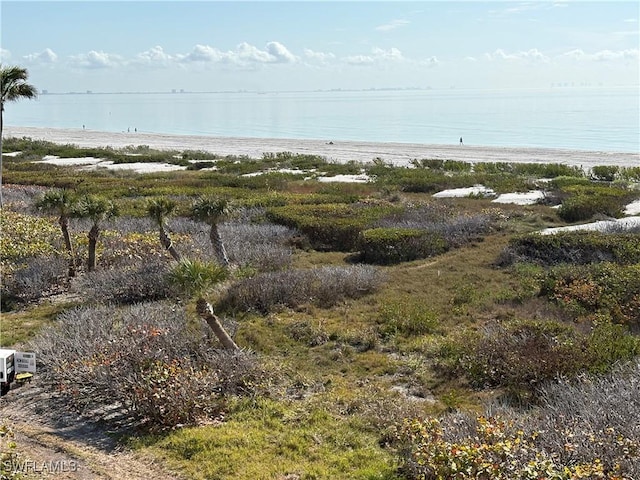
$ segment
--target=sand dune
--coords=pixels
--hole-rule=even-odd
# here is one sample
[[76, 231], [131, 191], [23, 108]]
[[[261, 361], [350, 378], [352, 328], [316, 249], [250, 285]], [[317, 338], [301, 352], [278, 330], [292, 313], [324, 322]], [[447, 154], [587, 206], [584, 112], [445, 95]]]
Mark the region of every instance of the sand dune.
[[118, 148], [133, 145], [147, 145], [152, 148], [166, 150], [201, 150], [222, 155], [244, 155], [258, 159], [265, 153], [289, 152], [320, 155], [331, 161], [342, 162], [354, 161], [368, 162], [378, 157], [396, 165], [406, 165], [413, 159], [446, 159], [472, 162], [524, 162], [557, 163], [582, 167], [586, 169], [599, 165], [640, 166], [640, 153], [588, 151], [561, 149], [474, 146], [413, 144], [405, 143], [385, 143], [346, 141], [335, 141], [331, 144], [325, 140], [310, 140], [258, 138], [189, 136], [137, 132], [118, 133], [76, 129], [63, 129], [5, 126], [4, 137], [27, 137], [59, 143], [69, 143], [84, 147], [107, 146]]

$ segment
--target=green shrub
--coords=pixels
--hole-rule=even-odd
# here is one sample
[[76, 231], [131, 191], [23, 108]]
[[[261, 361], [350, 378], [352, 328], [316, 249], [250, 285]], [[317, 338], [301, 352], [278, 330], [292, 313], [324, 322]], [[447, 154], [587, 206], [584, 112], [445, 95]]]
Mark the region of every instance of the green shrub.
[[381, 217], [399, 209], [398, 207], [383, 205], [351, 204], [320, 204], [316, 205], [291, 205], [284, 207], [275, 207], [267, 209], [267, 216], [270, 221], [296, 229], [307, 236], [313, 248], [318, 250], [351, 251], [357, 249], [360, 232], [368, 228]]
[[598, 181], [603, 181], [610, 182], [614, 181], [619, 170], [619, 167], [614, 165], [603, 165], [601, 166], [594, 166], [591, 170], [591, 178]]
[[619, 179], [634, 182], [640, 182], [640, 167], [621, 167], [619, 171]]
[[553, 379], [558, 375], [567, 375], [572, 376], [584, 369], [586, 361], [582, 348], [581, 338], [574, 328], [553, 322], [535, 322], [519, 321], [508, 324], [491, 324], [484, 328], [475, 341], [463, 346], [464, 352], [459, 361], [458, 368], [468, 379], [471, 385], [476, 388], [490, 388], [501, 387], [519, 397], [531, 395], [542, 382]]
[[439, 324], [438, 315], [421, 301], [410, 297], [401, 300], [392, 302], [387, 302], [380, 307], [377, 321], [380, 334], [385, 337], [392, 337], [396, 335], [415, 336], [427, 334], [435, 332]]
[[424, 258], [440, 254], [447, 250], [447, 245], [441, 234], [418, 229], [388, 228], [376, 228], [362, 231], [358, 240], [363, 262], [381, 264], [392, 264]]
[[474, 335], [461, 337], [443, 351], [440, 367], [445, 374], [464, 375], [473, 388], [502, 388], [520, 400], [528, 400], [537, 395], [539, 387], [559, 376], [572, 377], [584, 372], [599, 373], [609, 371], [617, 362], [629, 360], [639, 353], [640, 341], [624, 328], [604, 322], [596, 326], [587, 334], [582, 334], [572, 326], [550, 321], [515, 321], [504, 323], [491, 323]]
[[613, 197], [599, 197], [588, 195], [579, 195], [570, 197], [563, 201], [558, 211], [558, 216], [565, 221], [572, 222], [586, 221], [591, 219], [594, 215], [599, 214], [611, 217], [618, 217], [622, 216], [623, 208], [623, 202]]
[[570, 195], [562, 204], [558, 211], [558, 215], [564, 220], [568, 222], [575, 222], [589, 220], [596, 214], [605, 215], [611, 217], [621, 217], [625, 206], [628, 202], [630, 198], [630, 193], [627, 189], [620, 188], [597, 186], [592, 185], [586, 186], [575, 186], [567, 187], [563, 190]]
[[640, 242], [637, 234], [609, 234], [597, 232], [577, 232], [561, 232], [551, 235], [529, 234], [512, 239], [497, 261], [499, 265], [509, 265], [519, 262], [529, 262], [545, 266], [551, 266], [563, 263], [580, 264], [585, 264], [597, 262], [612, 262], [622, 264], [632, 264], [640, 262]]
[[575, 186], [589, 186], [593, 184], [589, 179], [584, 176], [566, 176], [562, 175], [555, 178], [548, 184], [551, 189], [556, 189], [563, 190], [568, 187]]
[[580, 266], [561, 266], [553, 268], [547, 272], [540, 282], [540, 293], [550, 299], [559, 303], [570, 310], [578, 316], [598, 314], [606, 316], [616, 323], [627, 325], [634, 328], [640, 327], [640, 263], [629, 265], [619, 265], [607, 262]]
[[627, 361], [632, 359], [640, 354], [640, 338], [630, 334], [627, 328], [621, 325], [615, 325], [605, 321], [595, 326], [586, 339], [586, 353], [588, 364], [588, 372], [600, 374], [611, 370], [612, 366], [622, 361]]
[[419, 159], [421, 160], [413, 159], [411, 165], [417, 168], [423, 168], [442, 171], [453, 172], [470, 172], [472, 169], [472, 164], [468, 162], [452, 160], [432, 159]]

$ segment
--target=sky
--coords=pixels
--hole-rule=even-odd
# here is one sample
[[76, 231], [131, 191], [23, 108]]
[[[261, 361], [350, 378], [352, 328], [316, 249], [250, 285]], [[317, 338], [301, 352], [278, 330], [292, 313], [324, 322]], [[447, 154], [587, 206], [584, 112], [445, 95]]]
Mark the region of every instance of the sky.
[[3, 65], [19, 65], [28, 68], [30, 83], [50, 93], [76, 92], [201, 91], [271, 91], [394, 88], [565, 88], [635, 86], [640, 84], [639, 63], [639, 1], [541, 1], [529, 2], [439, 1], [231, 1], [1, 1], [0, 6], [0, 60]]

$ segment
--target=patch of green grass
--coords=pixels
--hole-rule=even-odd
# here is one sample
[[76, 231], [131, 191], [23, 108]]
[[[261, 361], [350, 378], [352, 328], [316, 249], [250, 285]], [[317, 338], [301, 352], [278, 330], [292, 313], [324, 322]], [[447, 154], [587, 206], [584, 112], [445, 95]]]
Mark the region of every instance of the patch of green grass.
[[216, 425], [181, 429], [160, 438], [147, 437], [134, 442], [134, 446], [158, 455], [192, 479], [235, 479], [276, 480], [288, 477], [310, 480], [347, 478], [351, 479], [384, 480], [397, 479], [395, 466], [390, 454], [379, 446], [375, 435], [354, 427], [352, 423], [320, 409], [303, 404], [288, 404], [267, 400], [256, 400], [253, 404], [243, 405], [224, 422]]
[[45, 326], [51, 324], [57, 315], [72, 305], [71, 303], [62, 303], [56, 304], [50, 303], [46, 303], [20, 312], [2, 313], [0, 320], [0, 346], [5, 347], [10, 347], [22, 344], [27, 341], [35, 335]]

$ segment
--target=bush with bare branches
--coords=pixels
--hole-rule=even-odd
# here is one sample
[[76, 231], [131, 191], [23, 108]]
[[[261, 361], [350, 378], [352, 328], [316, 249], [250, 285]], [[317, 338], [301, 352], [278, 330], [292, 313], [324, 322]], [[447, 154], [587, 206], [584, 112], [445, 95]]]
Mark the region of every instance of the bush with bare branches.
[[68, 260], [62, 257], [53, 255], [33, 257], [25, 259], [23, 266], [15, 271], [9, 276], [5, 277], [2, 286], [2, 295], [13, 299], [18, 302], [32, 302], [56, 292], [64, 282], [68, 267]]
[[463, 412], [451, 413], [439, 419], [409, 420], [398, 426], [395, 445], [405, 478], [412, 479], [454, 478], [463, 480], [479, 478], [508, 479], [517, 478], [554, 478], [565, 480], [580, 478], [633, 479], [640, 478], [640, 362], [636, 361], [619, 367], [605, 377], [587, 376], [569, 381], [565, 379], [544, 385], [539, 396], [541, 403], [535, 408], [524, 411], [505, 406], [491, 406], [483, 417]]
[[329, 307], [349, 298], [358, 298], [376, 290], [383, 279], [380, 271], [371, 266], [355, 265], [357, 266], [339, 267], [330, 266], [314, 269], [301, 269], [264, 273], [241, 281], [230, 288], [221, 302], [221, 308], [226, 309], [247, 311], [251, 310], [267, 313], [277, 306], [284, 306], [294, 308], [309, 302], [322, 307]]
[[220, 350], [203, 322], [190, 323], [182, 310], [172, 304], [156, 302], [120, 308], [102, 306], [91, 308], [78, 308], [61, 313], [55, 325], [43, 330], [32, 343], [32, 347], [38, 354], [40, 377], [60, 393], [67, 403], [82, 411], [116, 410], [133, 420], [154, 428], [194, 423], [205, 417], [212, 418], [222, 412], [229, 396], [255, 394], [268, 378], [254, 355], [244, 351], [228, 353]]
[[130, 267], [126, 269], [113, 269], [90, 272], [76, 279], [73, 285], [74, 290], [86, 296], [86, 298], [96, 303], [134, 304], [139, 302], [161, 300], [176, 297], [178, 292], [170, 276], [171, 263], [156, 261]]

